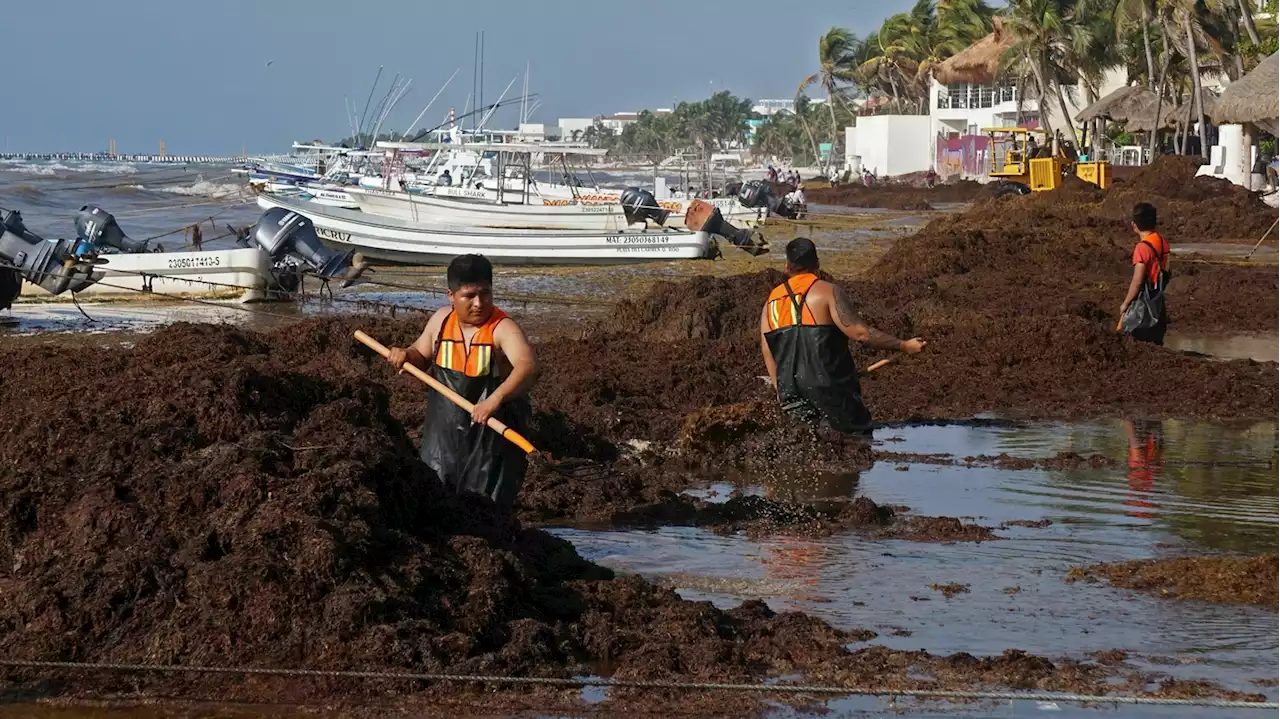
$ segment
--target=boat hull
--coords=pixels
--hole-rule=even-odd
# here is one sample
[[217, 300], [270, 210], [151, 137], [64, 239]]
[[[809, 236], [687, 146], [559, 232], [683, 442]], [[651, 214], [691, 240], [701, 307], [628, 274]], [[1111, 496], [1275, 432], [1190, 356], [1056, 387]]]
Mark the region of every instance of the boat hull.
[[483, 254], [497, 265], [609, 265], [707, 257], [712, 238], [706, 233], [675, 229], [615, 232], [558, 230], [525, 232], [452, 227], [419, 223], [265, 195], [260, 195], [257, 203], [264, 209], [279, 206], [310, 218], [324, 243], [340, 249], [354, 249], [369, 258], [396, 263], [435, 265], [446, 264], [459, 255], [473, 253]]
[[[264, 299], [272, 280], [272, 262], [268, 254], [257, 248], [243, 249], [103, 255], [99, 258], [105, 262], [96, 266], [95, 271], [102, 273], [102, 278], [78, 294], [101, 296], [134, 296], [149, 289], [157, 293], [188, 296], [233, 295], [246, 302]], [[24, 283], [22, 294], [33, 296], [50, 296], [44, 290], [29, 283]]]
[[301, 198], [320, 205], [348, 209], [358, 209], [358, 205], [345, 189], [311, 186], [301, 188]]
[[[438, 188], [434, 194], [414, 194], [391, 190], [361, 188], [348, 193], [364, 213], [411, 221], [499, 229], [559, 229], [617, 231], [628, 229], [643, 229], [641, 224], [628, 226], [620, 201], [607, 198], [600, 202], [569, 204], [568, 200], [536, 200], [539, 204], [500, 204], [483, 202], [492, 191]], [[720, 209], [725, 220], [738, 227], [755, 227], [765, 220], [764, 210], [745, 208], [734, 198], [718, 198], [708, 201]], [[660, 201], [663, 208], [671, 212], [666, 225], [679, 229], [684, 228], [684, 217], [691, 200]], [[453, 193], [476, 193], [475, 199], [462, 199]]]

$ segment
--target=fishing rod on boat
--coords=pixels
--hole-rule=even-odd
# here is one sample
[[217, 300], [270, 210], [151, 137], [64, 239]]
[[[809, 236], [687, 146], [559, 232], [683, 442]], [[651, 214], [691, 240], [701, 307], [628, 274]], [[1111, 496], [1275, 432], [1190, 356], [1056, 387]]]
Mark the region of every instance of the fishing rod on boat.
[[[511, 98], [511, 99], [483, 107], [454, 117], [453, 124], [482, 112], [486, 112], [499, 107], [505, 107], [521, 101], [521, 98]], [[431, 128], [422, 130], [415, 135], [410, 142], [416, 142], [451, 123], [447, 120]]]
[[384, 66], [380, 66], [375, 78], [375, 82], [371, 88], [365, 107], [356, 126], [356, 136], [354, 139], [355, 144], [359, 146], [359, 136], [360, 132], [363, 127], [364, 119], [368, 111], [368, 107], [381, 76]]
[[398, 91], [400, 87], [401, 77], [398, 72], [393, 78], [393, 80], [387, 92], [383, 95], [375, 106], [372, 115], [370, 119], [374, 126], [374, 131], [371, 136], [376, 142], [377, 132], [377, 128], [385, 116], [385, 112], [389, 101]]
[[372, 135], [372, 141], [376, 143], [379, 136], [381, 126], [391, 111], [409, 90], [412, 80], [408, 80], [396, 93], [394, 97], [386, 106], [382, 111], [374, 128]]
[[[497, 105], [482, 117], [477, 130], [482, 129], [496, 111]], [[501, 103], [513, 84], [519, 78], [519, 74], [516, 74], [500, 96], [498, 102]], [[522, 98], [523, 102], [526, 98]]]
[[410, 125], [408, 129], [402, 134], [401, 141], [403, 141], [418, 123], [440, 95], [448, 86], [461, 69], [458, 67], [455, 71], [441, 88], [437, 92]]

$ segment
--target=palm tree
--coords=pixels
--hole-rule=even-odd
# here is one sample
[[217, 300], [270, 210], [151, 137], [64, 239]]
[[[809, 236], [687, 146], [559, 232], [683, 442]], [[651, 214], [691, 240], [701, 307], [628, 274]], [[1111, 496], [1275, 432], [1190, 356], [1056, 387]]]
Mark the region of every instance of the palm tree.
[[[1116, 0], [1076, 0], [1071, 16], [1076, 30], [1072, 35], [1073, 42], [1068, 51], [1068, 63], [1083, 83], [1088, 104], [1099, 99], [1104, 78], [1108, 70], [1123, 62], [1123, 46], [1115, 42], [1116, 34]], [[1089, 133], [1093, 138], [1095, 148], [1100, 134], [1101, 119], [1097, 119]]]
[[1117, 40], [1124, 33], [1130, 30], [1135, 22], [1140, 26], [1147, 70], [1148, 89], [1156, 92], [1156, 76], [1154, 58], [1149, 29], [1151, 25], [1152, 9], [1152, 0], [1119, 0], [1116, 7], [1116, 25]]
[[[804, 95], [803, 90], [798, 90], [794, 103], [795, 114], [808, 137], [810, 141], [815, 162], [819, 162], [821, 157], [818, 145], [809, 123], [806, 117], [809, 113], [811, 107], [808, 97]], [[823, 172], [825, 175], [825, 161], [823, 164]]]
[[994, 10], [982, 0], [937, 0], [937, 30], [939, 37], [939, 44], [945, 48], [948, 57], [965, 49], [991, 32]]
[[1182, 34], [1185, 44], [1182, 48], [1182, 52], [1187, 61], [1192, 90], [1192, 100], [1199, 132], [1202, 158], [1208, 159], [1209, 155], [1207, 128], [1207, 119], [1204, 111], [1203, 102], [1200, 64], [1196, 47], [1198, 36], [1204, 36], [1200, 13], [1210, 14], [1221, 12], [1222, 7], [1217, 0], [1167, 0], [1168, 9], [1173, 20]]
[[891, 39], [886, 47], [885, 38], [889, 36], [890, 29], [887, 20], [880, 30], [869, 35], [864, 41], [865, 50], [856, 72], [857, 77], [869, 90], [873, 89], [886, 96], [892, 97], [896, 106], [900, 102], [899, 79], [902, 74], [896, 63], [895, 56], [897, 48]]
[[822, 86], [827, 93], [831, 125], [833, 154], [839, 139], [839, 133], [836, 121], [835, 104], [839, 100], [844, 102], [839, 83], [854, 83], [856, 76], [856, 62], [858, 43], [857, 37], [847, 29], [832, 27], [819, 39], [818, 48], [819, 68], [817, 72], [803, 79], [797, 89], [797, 94], [803, 93], [807, 87], [816, 83]]
[[1242, 21], [1251, 43], [1255, 46], [1259, 45], [1261, 41], [1259, 33], [1253, 15], [1254, 10], [1250, 0], [1237, 0], [1238, 7]]
[[1066, 0], [1010, 0], [1006, 24], [1015, 39], [1013, 46], [1006, 53], [1006, 64], [1014, 65], [1022, 63], [1028, 68], [1038, 87], [1041, 122], [1049, 132], [1054, 131], [1045, 111], [1046, 99], [1055, 95], [1066, 122], [1070, 123], [1071, 114], [1066, 105], [1062, 89], [1063, 78], [1074, 75], [1074, 70], [1068, 65], [1072, 47], [1077, 44], [1078, 25], [1074, 21], [1073, 8]]

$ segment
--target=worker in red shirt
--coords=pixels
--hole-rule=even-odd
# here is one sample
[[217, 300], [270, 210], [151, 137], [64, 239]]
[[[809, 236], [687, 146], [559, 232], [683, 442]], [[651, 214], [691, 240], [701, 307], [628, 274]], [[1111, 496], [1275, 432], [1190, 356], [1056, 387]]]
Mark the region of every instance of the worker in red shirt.
[[1139, 238], [1132, 255], [1133, 274], [1127, 293], [1120, 307], [1120, 317], [1116, 330], [1125, 332], [1136, 340], [1163, 345], [1168, 323], [1165, 301], [1165, 290], [1168, 280], [1169, 243], [1156, 232], [1157, 220], [1156, 208], [1148, 203], [1138, 203], [1133, 209], [1130, 225]]

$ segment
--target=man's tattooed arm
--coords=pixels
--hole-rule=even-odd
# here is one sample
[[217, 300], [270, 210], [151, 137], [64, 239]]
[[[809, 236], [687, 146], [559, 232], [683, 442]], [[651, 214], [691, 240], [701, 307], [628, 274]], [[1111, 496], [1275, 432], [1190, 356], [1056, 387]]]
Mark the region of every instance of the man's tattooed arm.
[[857, 341], [865, 343], [876, 349], [883, 350], [901, 350], [903, 343], [895, 337], [867, 325], [859, 315], [848, 295], [838, 286], [834, 286], [835, 311], [834, 318], [837, 324], [847, 336]]

